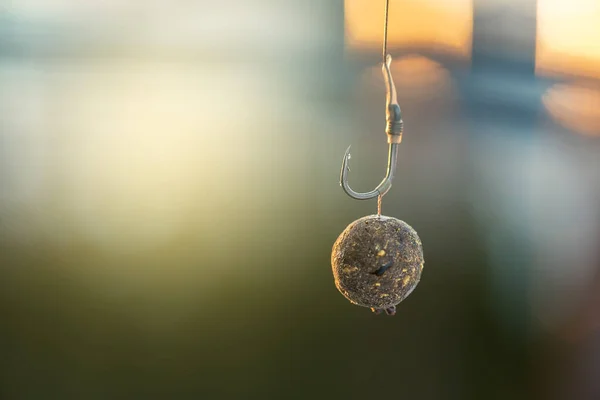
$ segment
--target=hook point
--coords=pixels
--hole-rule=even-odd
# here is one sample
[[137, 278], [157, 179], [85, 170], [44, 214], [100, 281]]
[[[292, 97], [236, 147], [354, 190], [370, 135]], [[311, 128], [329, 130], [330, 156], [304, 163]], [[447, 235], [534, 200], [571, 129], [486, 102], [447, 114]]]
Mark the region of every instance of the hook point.
[[349, 159], [350, 157], [350, 151], [351, 145], [349, 145], [345, 152], [345, 153], [344, 157]]
[[345, 168], [350, 172], [349, 161], [351, 158], [350, 150], [351, 146], [350, 144], [346, 150], [344, 156], [344, 162]]

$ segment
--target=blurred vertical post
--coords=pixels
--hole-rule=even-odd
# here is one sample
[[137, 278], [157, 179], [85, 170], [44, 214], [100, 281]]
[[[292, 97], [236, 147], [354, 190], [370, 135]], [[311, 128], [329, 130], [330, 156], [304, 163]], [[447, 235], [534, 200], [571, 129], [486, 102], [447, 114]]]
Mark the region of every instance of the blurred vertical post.
[[485, 235], [491, 267], [489, 275], [490, 304], [506, 334], [518, 341], [525, 339], [529, 316], [528, 295], [531, 254], [530, 200], [527, 164], [531, 154], [533, 133], [537, 120], [541, 94], [534, 75], [535, 69], [536, 21], [537, 0], [491, 2], [484, 0], [475, 0], [473, 4], [472, 74], [463, 84], [467, 111], [471, 118], [471, 158], [474, 175], [471, 194], [477, 218]]
[[[537, 107], [533, 107], [529, 96], [539, 96], [539, 92], [533, 91], [535, 79], [536, 33], [537, 0], [525, 0], [517, 2], [507, 1], [491, 2], [484, 0], [474, 0], [472, 47], [472, 94], [468, 96], [470, 109], [475, 108], [475, 115], [481, 117], [485, 116], [506, 118], [511, 117], [524, 118], [521, 122], [532, 121], [537, 114]], [[495, 79], [498, 83], [493, 87], [494, 82], [482, 82], [486, 77]], [[522, 103], [527, 103], [529, 107], [521, 107]], [[486, 114], [484, 110], [489, 110], [491, 114]]]

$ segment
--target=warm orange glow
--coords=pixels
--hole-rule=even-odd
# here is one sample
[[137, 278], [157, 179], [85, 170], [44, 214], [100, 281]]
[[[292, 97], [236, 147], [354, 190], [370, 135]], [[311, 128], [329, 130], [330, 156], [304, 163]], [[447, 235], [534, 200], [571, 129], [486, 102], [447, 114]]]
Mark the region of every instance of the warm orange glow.
[[[430, 47], [436, 45], [454, 53], [469, 58], [471, 51], [472, 23], [472, 0], [457, 0], [450, 2], [435, 0], [390, 0], [388, 38], [388, 46]], [[382, 43], [384, 12], [384, 2], [369, 0], [345, 0], [345, 9], [346, 42], [348, 47], [353, 48], [380, 47]]]
[[[452, 89], [452, 79], [447, 69], [437, 62], [426, 57], [415, 55], [407, 55], [407, 56], [395, 58], [392, 67], [392, 73], [394, 77], [395, 84], [401, 98], [405, 96], [412, 101], [427, 100], [440, 94], [447, 95], [448, 91]], [[383, 91], [384, 87], [384, 82], [380, 66], [375, 66], [365, 70], [363, 77], [365, 85], [368, 87], [377, 86], [379, 91]], [[367, 88], [361, 87], [360, 89], [363, 93]]]
[[543, 100], [545, 106], [552, 118], [565, 127], [588, 136], [600, 136], [600, 90], [582, 86], [580, 87], [572, 85], [556, 85], [548, 90]]
[[536, 67], [537, 72], [545, 75], [560, 74], [564, 73], [594, 77], [600, 77], [600, 2], [596, 0], [574, 0], [570, 1], [558, 0], [538, 0], [537, 30]]

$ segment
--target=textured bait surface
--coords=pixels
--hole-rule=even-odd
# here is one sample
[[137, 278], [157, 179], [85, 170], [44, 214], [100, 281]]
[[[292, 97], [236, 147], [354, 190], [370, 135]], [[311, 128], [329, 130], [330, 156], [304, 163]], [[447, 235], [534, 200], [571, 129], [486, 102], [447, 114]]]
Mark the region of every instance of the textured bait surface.
[[403, 221], [391, 217], [371, 215], [359, 219], [351, 223], [340, 235], [334, 244], [331, 258], [332, 268], [336, 286], [341, 293], [351, 302], [357, 305], [371, 308], [376, 312], [384, 310], [390, 314], [395, 313], [395, 307], [411, 293], [419, 282], [424, 262], [421, 242], [415, 230]]

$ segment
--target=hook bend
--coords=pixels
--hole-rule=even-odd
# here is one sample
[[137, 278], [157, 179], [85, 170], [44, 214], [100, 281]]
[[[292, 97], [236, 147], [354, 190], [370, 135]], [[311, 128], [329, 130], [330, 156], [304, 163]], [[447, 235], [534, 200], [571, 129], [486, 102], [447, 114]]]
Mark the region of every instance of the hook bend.
[[376, 188], [368, 192], [363, 193], [355, 191], [349, 186], [348, 179], [350, 152], [350, 146], [346, 151], [343, 160], [340, 178], [340, 184], [345, 193], [350, 197], [359, 200], [366, 200], [385, 195], [391, 187], [395, 172], [397, 160], [398, 143], [390, 143], [389, 148], [386, 174], [384, 178]]

